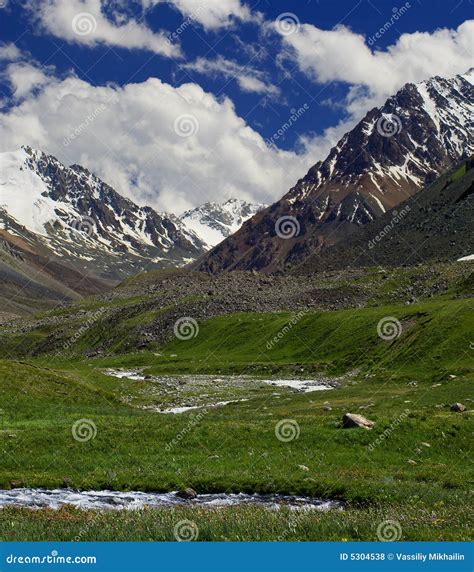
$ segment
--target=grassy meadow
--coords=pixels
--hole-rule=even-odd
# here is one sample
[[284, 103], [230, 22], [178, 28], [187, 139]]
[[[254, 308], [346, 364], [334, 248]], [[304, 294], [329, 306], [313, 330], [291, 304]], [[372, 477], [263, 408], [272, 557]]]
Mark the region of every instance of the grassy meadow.
[[[297, 514], [285, 509], [275, 512], [258, 507], [153, 509], [115, 512], [83, 511], [69, 507], [58, 510], [0, 509], [0, 537], [4, 540], [172, 540], [174, 523], [188, 518], [199, 528], [199, 540], [377, 540], [377, 526], [388, 519], [398, 521], [404, 540], [467, 540], [472, 537], [473, 522], [468, 509], [472, 479], [470, 454], [473, 425], [470, 412], [456, 413], [449, 406], [460, 401], [472, 410], [472, 300], [441, 297], [407, 306], [401, 304], [333, 311], [304, 312], [296, 321], [290, 313], [236, 314], [212, 318], [199, 324], [199, 334], [188, 340], [173, 340], [156, 350], [85, 358], [80, 352], [68, 355], [35, 353], [14, 356], [14, 343], [8, 347], [9, 357], [0, 361], [0, 385], [2, 394], [0, 488], [24, 487], [166, 491], [192, 487], [199, 493], [216, 492], [281, 493], [341, 500], [345, 509]], [[151, 376], [193, 374], [245, 374], [252, 377], [229, 397], [248, 397], [247, 401], [174, 415], [160, 414], [150, 408], [179, 402], [180, 395], [161, 388]], [[337, 379], [337, 389], [305, 393], [258, 383], [259, 378], [284, 376]], [[374, 430], [342, 429], [341, 418], [347, 412], [362, 414], [375, 422]], [[385, 341], [377, 333], [377, 325], [385, 317], [397, 318], [401, 327], [398, 336]], [[143, 368], [149, 380], [118, 379], [104, 374], [110, 368]], [[95, 426], [94, 437], [82, 442], [73, 437], [73, 425], [84, 418]], [[277, 437], [277, 423], [287, 420], [298, 426], [297, 436], [285, 443]], [[97, 323], [76, 341], [78, 350], [101, 330]], [[213, 396], [213, 387], [200, 388], [197, 399]], [[33, 349], [35, 334], [28, 334]], [[44, 344], [44, 333], [36, 334]]]

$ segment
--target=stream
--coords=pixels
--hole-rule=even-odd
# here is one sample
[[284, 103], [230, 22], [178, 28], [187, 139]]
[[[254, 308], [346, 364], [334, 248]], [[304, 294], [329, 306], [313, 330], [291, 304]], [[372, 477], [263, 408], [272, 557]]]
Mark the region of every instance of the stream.
[[119, 510], [131, 510], [146, 507], [195, 507], [220, 508], [232, 506], [253, 505], [262, 506], [276, 511], [282, 507], [288, 507], [292, 510], [317, 510], [324, 511], [335, 508], [341, 508], [341, 504], [337, 501], [322, 500], [317, 498], [271, 494], [247, 494], [243, 493], [233, 494], [225, 493], [201, 494], [190, 500], [186, 500], [179, 497], [176, 492], [160, 493], [133, 491], [128, 492], [112, 491], [78, 491], [70, 489], [56, 489], [52, 490], [28, 488], [0, 490], [0, 507], [13, 506], [25, 507], [34, 509], [45, 508], [57, 509], [65, 505], [71, 505], [82, 509]]
[[178, 414], [197, 409], [222, 407], [228, 404], [249, 401], [248, 397], [228, 400], [217, 399], [213, 402], [208, 399], [204, 403], [188, 404], [185, 393], [185, 389], [213, 389], [220, 388], [221, 392], [227, 388], [232, 390], [238, 387], [242, 391], [263, 384], [303, 393], [330, 390], [335, 388], [328, 383], [317, 379], [262, 379], [245, 376], [182, 375], [178, 376], [157, 376], [145, 375], [144, 368], [126, 369], [120, 369], [108, 368], [103, 371], [106, 375], [121, 379], [128, 379], [134, 381], [148, 381], [158, 387], [166, 387], [170, 385], [175, 388], [176, 396], [182, 402], [168, 408], [156, 407], [145, 407], [155, 412], [163, 414]]

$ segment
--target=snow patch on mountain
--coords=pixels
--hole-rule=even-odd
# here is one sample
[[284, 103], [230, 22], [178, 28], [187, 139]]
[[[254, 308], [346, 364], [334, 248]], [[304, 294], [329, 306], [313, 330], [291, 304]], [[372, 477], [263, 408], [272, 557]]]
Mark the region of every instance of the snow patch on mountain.
[[149, 207], [141, 207], [121, 195], [100, 179], [79, 165], [65, 166], [52, 156], [26, 146], [19, 150], [0, 154], [0, 227], [7, 230], [12, 234], [18, 234], [22, 228], [31, 233], [56, 255], [94, 272], [99, 271], [102, 276], [115, 279], [144, 269], [168, 266], [180, 266], [194, 260], [205, 251], [204, 243], [173, 215], [160, 214]]
[[210, 202], [185, 212], [180, 217], [181, 223], [191, 232], [198, 236], [200, 240], [204, 243], [206, 248], [210, 249], [235, 232], [240, 228], [245, 221], [249, 219], [266, 206], [265, 204], [253, 204], [240, 199], [230, 199], [223, 203]]

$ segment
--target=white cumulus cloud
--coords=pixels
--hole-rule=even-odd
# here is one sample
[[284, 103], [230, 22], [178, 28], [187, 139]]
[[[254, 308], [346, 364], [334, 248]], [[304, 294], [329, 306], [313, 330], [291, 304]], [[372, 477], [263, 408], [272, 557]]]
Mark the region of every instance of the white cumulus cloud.
[[39, 2], [28, 2], [33, 17], [37, 19], [43, 28], [51, 34], [67, 41], [87, 45], [92, 47], [100, 44], [131, 49], [146, 49], [161, 55], [171, 57], [180, 55], [179, 45], [170, 43], [162, 32], [157, 33], [153, 31], [144, 23], [131, 18], [118, 17], [113, 21], [105, 16], [103, 9], [106, 3], [102, 0], [43, 0]]
[[8, 43], [0, 43], [0, 61], [16, 61], [22, 59], [22, 52], [14, 43], [10, 42]]
[[235, 79], [242, 90], [246, 92], [272, 95], [276, 95], [280, 93], [279, 89], [269, 81], [268, 76], [266, 72], [247, 65], [243, 65], [218, 55], [218, 57], [212, 60], [200, 56], [195, 62], [189, 63], [182, 66], [185, 69], [191, 70], [204, 75], [213, 76], [221, 76], [228, 80]]
[[279, 198], [311, 164], [312, 159], [304, 155], [268, 148], [260, 135], [238, 116], [232, 102], [227, 98], [220, 100], [192, 82], [176, 88], [155, 78], [139, 83], [122, 86], [95, 86], [74, 77], [59, 79], [50, 75], [42, 87], [26, 95], [24, 99], [0, 113], [0, 151], [12, 150], [26, 144], [52, 154], [66, 164], [77, 163], [84, 165], [114, 187], [119, 192], [142, 204], [149, 204], [161, 210], [179, 212], [211, 200], [222, 201], [232, 197], [262, 202], [270, 202]]
[[190, 18], [200, 24], [207, 30], [215, 30], [221, 28], [226, 28], [238, 21], [244, 22], [253, 21], [260, 21], [261, 15], [257, 12], [252, 13], [248, 6], [240, 0], [142, 0], [142, 5], [146, 8], [164, 2], [171, 4], [186, 17]]
[[332, 30], [323, 30], [309, 24], [303, 24], [293, 33], [282, 37], [282, 41], [289, 48], [301, 71], [321, 84], [340, 80], [356, 87], [351, 92], [348, 102], [350, 110], [360, 113], [362, 106], [380, 104], [408, 82], [416, 83], [435, 75], [450, 77], [458, 73], [463, 73], [472, 66], [473, 54], [474, 20], [467, 20], [455, 30], [439, 29], [432, 32], [418, 32], [402, 34], [395, 43], [383, 50], [369, 47], [363, 35], [355, 33], [345, 26], [339, 26]]

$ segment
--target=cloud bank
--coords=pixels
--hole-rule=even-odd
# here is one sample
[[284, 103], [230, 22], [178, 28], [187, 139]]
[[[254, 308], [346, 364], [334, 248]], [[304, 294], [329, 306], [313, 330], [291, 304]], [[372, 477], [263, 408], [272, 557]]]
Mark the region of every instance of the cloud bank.
[[[211, 200], [224, 200], [235, 197], [262, 202], [271, 202], [283, 194], [299, 174], [310, 166], [310, 158], [268, 147], [261, 136], [237, 115], [233, 103], [227, 98], [220, 100], [194, 83], [188, 83], [176, 88], [152, 77], [144, 82], [119, 86], [93, 86], [72, 76], [63, 79], [43, 75], [41, 87], [28, 93], [26, 81], [22, 83], [18, 79], [24, 71], [19, 64], [11, 64], [8, 70], [17, 90], [21, 91], [23, 99], [0, 114], [0, 151], [11, 150], [25, 143], [52, 154], [66, 164], [80, 163], [101, 177], [119, 192], [142, 204], [149, 204], [161, 210], [179, 212]], [[32, 66], [30, 72], [30, 87], [37, 86]]]

